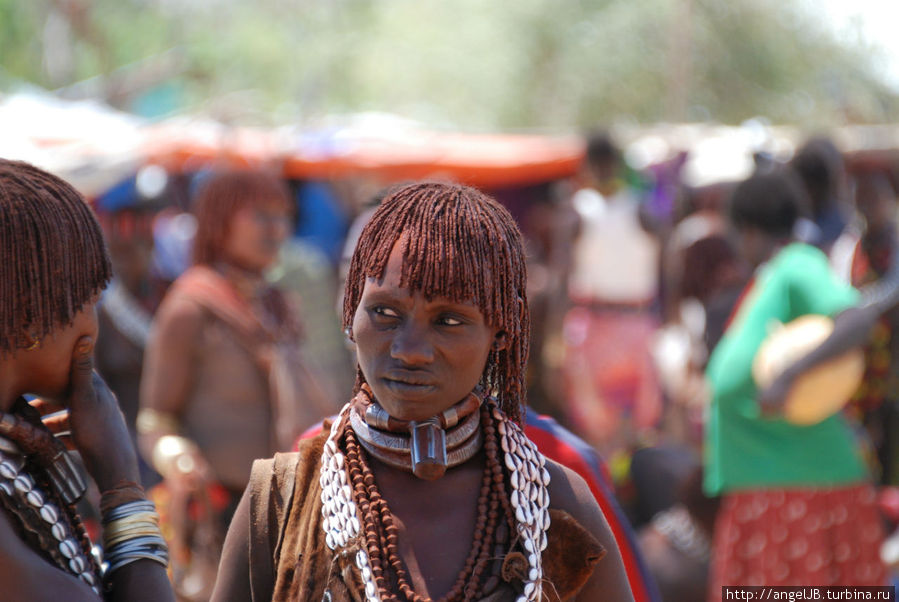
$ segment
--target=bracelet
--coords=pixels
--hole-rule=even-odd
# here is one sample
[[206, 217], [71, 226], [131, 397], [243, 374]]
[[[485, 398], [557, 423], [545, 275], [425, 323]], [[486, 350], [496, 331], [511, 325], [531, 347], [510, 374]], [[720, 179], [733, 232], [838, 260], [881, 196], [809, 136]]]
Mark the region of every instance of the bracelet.
[[104, 525], [137, 512], [150, 512], [155, 513], [156, 509], [154, 503], [148, 500], [141, 500], [120, 505], [105, 513], [102, 521]]
[[199, 455], [199, 450], [195, 443], [184, 437], [176, 435], [164, 435], [157, 440], [153, 448], [151, 456], [151, 462], [155, 470], [166, 479], [171, 478], [178, 474], [188, 473], [196, 468], [195, 456]]
[[168, 548], [159, 526], [159, 517], [153, 503], [145, 499], [122, 503], [103, 514], [103, 538], [105, 567], [103, 578], [107, 582], [115, 571], [127, 565], [142, 559], [152, 560], [167, 568], [169, 560]]

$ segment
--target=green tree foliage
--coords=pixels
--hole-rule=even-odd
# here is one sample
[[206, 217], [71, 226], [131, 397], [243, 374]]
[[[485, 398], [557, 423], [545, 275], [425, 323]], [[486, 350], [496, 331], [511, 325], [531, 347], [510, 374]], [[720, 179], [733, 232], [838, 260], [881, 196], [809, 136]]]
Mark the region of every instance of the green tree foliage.
[[[601, 0], [486, 2], [479, 0], [163, 0], [0, 0], [0, 74], [78, 95], [99, 95], [126, 109], [158, 85], [176, 85], [178, 108], [247, 121], [300, 122], [339, 112], [389, 111], [434, 124], [473, 129], [567, 129], [623, 119], [642, 122], [712, 119], [734, 123], [759, 114], [772, 120], [809, 126], [894, 120], [898, 95], [875, 77], [872, 60], [877, 49], [839, 44], [800, 0]], [[69, 28], [67, 46], [47, 21], [61, 16]]]

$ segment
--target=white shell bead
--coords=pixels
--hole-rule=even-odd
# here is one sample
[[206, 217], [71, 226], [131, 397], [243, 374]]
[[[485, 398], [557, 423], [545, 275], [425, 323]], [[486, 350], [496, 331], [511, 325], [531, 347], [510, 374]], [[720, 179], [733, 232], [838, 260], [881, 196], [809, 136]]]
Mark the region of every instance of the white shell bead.
[[42, 505], [44, 500], [38, 491], [33, 490], [26, 493], [26, 500], [32, 507], [38, 508]]
[[512, 472], [516, 472], [517, 468], [513, 460], [514, 456], [507, 453], [504, 457], [505, 464], [508, 470]]
[[56, 521], [51, 527], [51, 533], [56, 540], [60, 541], [64, 541], [67, 535], [66, 531], [62, 524]]
[[534, 551], [534, 544], [533, 540], [529, 538], [525, 538], [523, 541], [524, 547], [528, 552], [533, 553]]
[[364, 551], [361, 550], [356, 553], [356, 563], [359, 568], [362, 568], [363, 566], [367, 566], [368, 562], [367, 563], [367, 558]]
[[365, 585], [365, 590], [366, 596], [370, 598], [374, 597], [376, 590], [375, 584], [371, 581], [367, 581]]
[[0, 462], [0, 475], [7, 479], [15, 479], [18, 473], [18, 472], [12, 464], [6, 461], [2, 461], [4, 462]]
[[85, 560], [81, 556], [76, 556], [70, 560], [68, 564], [72, 571], [78, 574], [83, 572], [87, 569]]
[[513, 462], [517, 470], [524, 472], [523, 471], [522, 469], [525, 464], [525, 462], [517, 455], [512, 455]]
[[536, 585], [532, 582], [527, 582], [524, 587], [524, 594], [527, 599], [533, 599], [536, 587]]
[[359, 533], [360, 529], [360, 522], [356, 516], [352, 516], [349, 520], [348, 529], [351, 535], [354, 536]]
[[68, 538], [60, 542], [59, 547], [60, 552], [68, 559], [74, 558], [78, 553], [78, 548], [72, 539]]
[[329, 531], [326, 535], [326, 545], [332, 550], [336, 548], [336, 544], [333, 536]]
[[516, 519], [519, 523], [527, 523], [526, 516], [523, 508], [518, 507], [515, 509]]
[[13, 482], [15, 489], [22, 493], [26, 493], [32, 489], [32, 485], [30, 479], [23, 475], [18, 475]]
[[40, 508], [39, 512], [42, 519], [46, 522], [51, 524], [56, 522], [58, 519], [58, 514], [53, 506], [45, 505]]

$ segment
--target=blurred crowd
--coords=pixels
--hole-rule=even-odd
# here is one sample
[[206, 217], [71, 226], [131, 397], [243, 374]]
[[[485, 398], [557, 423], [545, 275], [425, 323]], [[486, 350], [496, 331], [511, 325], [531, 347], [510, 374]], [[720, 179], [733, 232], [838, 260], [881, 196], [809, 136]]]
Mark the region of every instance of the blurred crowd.
[[[738, 509], [733, 498], [756, 490], [785, 492], [790, 505], [795, 490], [869, 483], [877, 487], [868, 504], [876, 513], [869, 550], [851, 550], [879, 565], [857, 582], [874, 585], [884, 564], [899, 563], [899, 554], [880, 542], [899, 520], [899, 390], [896, 373], [899, 315], [884, 310], [865, 341], [865, 372], [861, 386], [835, 420], [852, 436], [843, 453], [861, 458], [864, 472], [839, 471], [822, 455], [828, 474], [811, 478], [784, 439], [799, 447], [838, 448], [829, 440], [804, 441], [806, 427], [768, 433], [754, 422], [765, 418], [727, 417], [728, 390], [721, 373], [734, 374], [733, 355], [714, 354], [722, 340], [733, 348], [776, 267], [796, 254], [805, 274], [821, 268], [805, 310], [801, 276], [789, 284], [789, 313], [835, 314], [861, 303], [854, 291], [888, 279], [896, 264], [899, 158], [890, 152], [845, 154], [825, 136], [807, 140], [785, 163], [758, 153], [750, 180], [689, 187], [681, 176], [690, 150], [642, 170], [630, 166], [613, 136], [598, 131], [587, 136], [583, 164], [574, 178], [487, 191], [511, 211], [525, 235], [529, 262], [529, 298], [532, 320], [528, 400], [530, 413], [549, 416], [585, 442], [602, 459], [598, 478], [610, 487], [636, 537], [639, 561], [653, 581], [646, 596], [682, 601], [707, 599], [710, 584], [727, 582], [718, 538]], [[352, 177], [332, 181], [288, 180], [269, 171], [224, 166], [172, 173], [152, 164], [92, 200], [105, 232], [116, 278], [101, 298], [97, 367], [117, 396], [142, 458], [142, 479], [160, 509], [171, 551], [173, 583], [184, 601], [209, 597], [225, 529], [248, 480], [253, 459], [292, 449], [296, 440], [348, 401], [353, 383], [352, 345], [337, 322], [344, 268], [358, 233], [391, 182]], [[730, 444], [729, 436], [755, 450], [766, 442], [804, 477], [751, 477], [753, 458]], [[744, 531], [740, 542], [775, 546]], [[757, 580], [751, 566], [739, 579], [749, 586]], [[830, 555], [840, 555], [840, 541], [829, 541]], [[764, 569], [757, 578], [771, 584]]]

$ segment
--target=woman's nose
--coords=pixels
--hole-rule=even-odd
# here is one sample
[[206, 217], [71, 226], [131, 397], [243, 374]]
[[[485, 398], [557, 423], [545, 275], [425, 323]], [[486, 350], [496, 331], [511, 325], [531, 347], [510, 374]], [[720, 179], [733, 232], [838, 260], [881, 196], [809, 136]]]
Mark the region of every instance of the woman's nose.
[[414, 366], [427, 364], [433, 361], [434, 355], [433, 345], [422, 328], [417, 326], [409, 321], [404, 324], [395, 331], [395, 335], [391, 343], [391, 356], [407, 365]]

